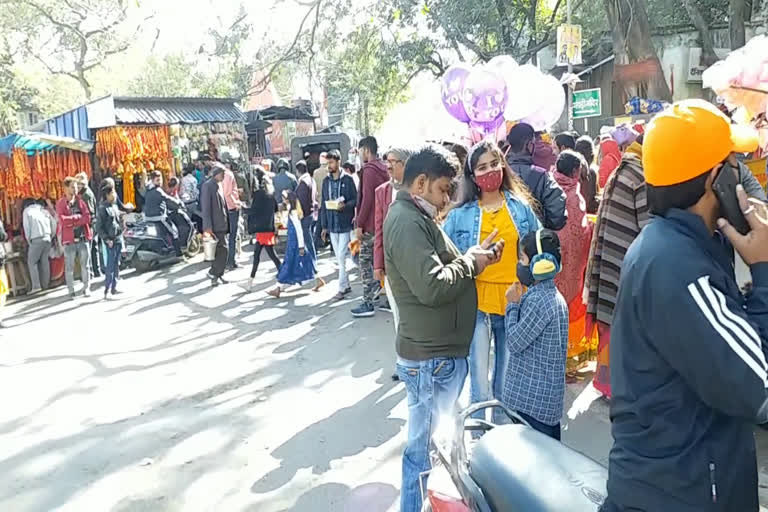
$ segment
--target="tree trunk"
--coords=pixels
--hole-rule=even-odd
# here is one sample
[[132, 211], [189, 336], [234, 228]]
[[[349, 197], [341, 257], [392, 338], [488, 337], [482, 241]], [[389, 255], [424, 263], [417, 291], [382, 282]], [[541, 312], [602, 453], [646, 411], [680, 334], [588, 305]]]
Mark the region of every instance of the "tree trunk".
[[714, 49], [714, 41], [707, 22], [701, 13], [695, 0], [684, 0], [685, 8], [691, 21], [699, 33], [702, 46], [701, 64], [707, 67], [719, 60]]
[[370, 124], [369, 109], [369, 102], [368, 98], [365, 98], [364, 101], [364, 109], [363, 109], [365, 129], [364, 133], [367, 135], [371, 134]]
[[[530, 33], [530, 37], [528, 45], [528, 50], [532, 49], [537, 45], [536, 36], [536, 12], [537, 8], [538, 0], [531, 0], [531, 6], [528, 17], [529, 19], [528, 21]], [[533, 52], [531, 55], [530, 60], [533, 65], [537, 65], [537, 52]]]
[[730, 0], [729, 13], [729, 28], [731, 48], [733, 50], [740, 48], [745, 45], [745, 19], [746, 7], [745, 0]]
[[673, 99], [652, 41], [645, 0], [604, 0], [604, 5], [612, 31], [615, 60], [615, 78], [625, 95], [624, 101], [633, 96], [668, 101]]

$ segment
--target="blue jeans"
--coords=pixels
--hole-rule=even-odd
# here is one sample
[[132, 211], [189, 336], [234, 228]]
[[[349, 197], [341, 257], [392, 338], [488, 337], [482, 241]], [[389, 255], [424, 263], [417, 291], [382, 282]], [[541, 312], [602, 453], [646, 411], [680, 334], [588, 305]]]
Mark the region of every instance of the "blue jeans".
[[235, 264], [236, 246], [239, 224], [239, 217], [240, 213], [238, 209], [228, 211], [229, 230], [228, 247], [228, 258], [227, 265], [232, 268]]
[[440, 421], [453, 422], [458, 400], [468, 372], [467, 360], [463, 358], [445, 358], [441, 357], [422, 361], [411, 361], [398, 358], [396, 368], [400, 380], [405, 383], [408, 404], [407, 441], [402, 463], [401, 512], [420, 512], [422, 507], [422, 498], [419, 475], [431, 469], [429, 453], [432, 437]]
[[[493, 399], [501, 399], [508, 360], [508, 353], [505, 336], [505, 317], [501, 315], [489, 314], [477, 311], [476, 323], [470, 349], [469, 363], [470, 385], [470, 399], [472, 404]], [[494, 368], [492, 381], [489, 380], [491, 334], [494, 340]], [[503, 422], [506, 417], [500, 410], [494, 408], [492, 418], [495, 423]], [[483, 418], [483, 410], [473, 416], [477, 418]]]
[[122, 243], [114, 241], [112, 249], [106, 246], [106, 256], [105, 283], [105, 294], [110, 291], [115, 292], [119, 276], [119, 266], [122, 249]]

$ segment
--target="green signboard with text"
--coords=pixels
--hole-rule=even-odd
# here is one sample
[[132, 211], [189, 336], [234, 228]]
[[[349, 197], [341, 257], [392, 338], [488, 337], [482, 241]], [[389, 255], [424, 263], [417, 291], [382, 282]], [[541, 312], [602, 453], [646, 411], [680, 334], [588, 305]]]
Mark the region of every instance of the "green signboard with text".
[[575, 91], [573, 93], [573, 118], [577, 119], [600, 116], [602, 114], [601, 107], [601, 96], [599, 87], [594, 89], [590, 89]]

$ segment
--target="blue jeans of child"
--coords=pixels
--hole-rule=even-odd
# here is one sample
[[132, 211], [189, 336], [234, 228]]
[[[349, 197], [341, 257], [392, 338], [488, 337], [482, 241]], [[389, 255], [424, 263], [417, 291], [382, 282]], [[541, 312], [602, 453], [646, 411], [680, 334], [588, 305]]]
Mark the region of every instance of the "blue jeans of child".
[[106, 251], [107, 257], [105, 273], [105, 294], [108, 292], [115, 292], [119, 276], [119, 266], [122, 249], [122, 244], [119, 242], [114, 242], [112, 247], [106, 246]]
[[402, 463], [401, 512], [420, 512], [422, 507], [422, 497], [420, 483], [420, 475], [431, 468], [429, 453], [432, 437], [440, 421], [453, 422], [459, 396], [464, 385], [468, 369], [466, 358], [449, 358], [441, 357], [422, 361], [412, 361], [398, 358], [396, 366], [399, 379], [405, 383], [408, 404], [407, 441]]
[[[505, 336], [505, 317], [501, 315], [489, 314], [479, 311], [477, 313], [475, 329], [470, 349], [469, 363], [470, 385], [470, 399], [472, 404], [493, 399], [501, 399], [505, 374], [508, 361], [508, 353]], [[489, 381], [490, 356], [491, 338], [494, 342], [494, 368], [492, 381]], [[506, 417], [499, 409], [493, 409], [492, 420], [496, 423], [503, 422]], [[475, 414], [475, 418], [483, 418], [483, 411]]]

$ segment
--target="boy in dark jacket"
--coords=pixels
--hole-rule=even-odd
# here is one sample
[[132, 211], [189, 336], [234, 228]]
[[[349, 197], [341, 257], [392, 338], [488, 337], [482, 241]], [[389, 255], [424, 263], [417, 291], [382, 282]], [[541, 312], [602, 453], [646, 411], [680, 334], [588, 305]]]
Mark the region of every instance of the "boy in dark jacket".
[[512, 128], [507, 138], [510, 148], [508, 159], [508, 163], [513, 171], [524, 181], [540, 206], [540, 219], [544, 227], [553, 230], [561, 230], [565, 225], [567, 220], [566, 201], [565, 194], [548, 169], [544, 169], [535, 165], [533, 151], [535, 144], [535, 133], [532, 127], [525, 123], [519, 123]]
[[120, 219], [120, 212], [116, 200], [116, 192], [114, 186], [107, 184], [101, 189], [101, 201], [98, 208], [96, 228], [100, 239], [105, 243], [107, 256], [105, 274], [104, 298], [108, 299], [108, 294], [117, 295], [117, 284], [119, 277], [119, 265], [123, 244], [123, 231]]
[[334, 300], [341, 300], [351, 292], [346, 267], [346, 259], [351, 257], [349, 249], [350, 235], [353, 228], [353, 221], [357, 199], [357, 192], [354, 182], [351, 177], [342, 173], [340, 165], [341, 155], [338, 150], [332, 150], [327, 155], [329, 175], [323, 181], [321, 196], [320, 217], [323, 241], [330, 235], [331, 243], [339, 265], [339, 290]]
[[[752, 231], [744, 237], [721, 218], [721, 204], [712, 186], [719, 174], [738, 171], [726, 162], [731, 151], [746, 151], [757, 148], [756, 138], [748, 142], [714, 106], [702, 100], [684, 100], [671, 106], [651, 120], [643, 144], [643, 163], [650, 211], [654, 216], [633, 243], [624, 259], [611, 332], [611, 418], [614, 443], [609, 460], [608, 496], [602, 510], [608, 512], [635, 510], [688, 512], [709, 511], [758, 511], [757, 470], [753, 425], [768, 422], [768, 401], [765, 341], [768, 337], [768, 211], [762, 202], [749, 203], [741, 187], [738, 191], [740, 207]], [[751, 268], [753, 288], [743, 297], [733, 275], [732, 256], [714, 235], [718, 229]]]

